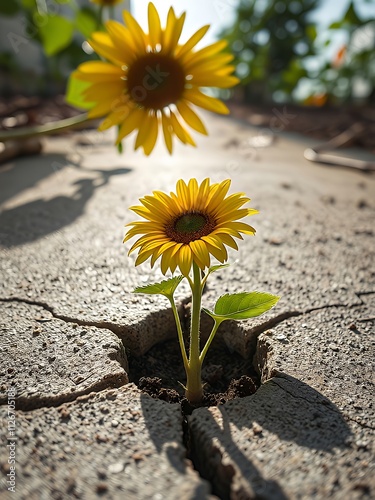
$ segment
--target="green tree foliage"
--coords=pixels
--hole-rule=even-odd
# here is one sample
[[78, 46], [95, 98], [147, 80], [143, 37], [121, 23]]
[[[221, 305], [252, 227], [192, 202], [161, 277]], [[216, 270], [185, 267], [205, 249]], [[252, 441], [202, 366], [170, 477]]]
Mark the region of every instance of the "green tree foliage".
[[339, 32], [344, 38], [344, 43], [334, 56], [332, 60], [324, 62], [323, 66], [314, 74], [316, 87], [320, 87], [321, 91], [326, 94], [327, 100], [333, 103], [348, 103], [357, 100], [375, 102], [375, 20], [371, 17], [360, 16], [357, 11], [355, 2], [351, 1], [346, 12], [341, 19], [331, 24], [329, 30], [329, 36], [324, 45], [329, 46], [334, 35]]
[[250, 102], [265, 102], [271, 100], [275, 91], [282, 92], [286, 97], [290, 95], [300, 79], [307, 76], [307, 71], [302, 62], [303, 57], [314, 55], [314, 41], [316, 37], [316, 27], [308, 21], [309, 14], [317, 7], [319, 0], [294, 0], [290, 1], [276, 0], [241, 0], [238, 9], [234, 25], [227, 29], [222, 34], [229, 42], [231, 49], [236, 56], [237, 74], [241, 79], [245, 90], [245, 99]]
[[20, 30], [8, 33], [7, 40], [11, 50], [0, 47], [0, 70], [18, 80], [22, 72], [16, 63], [18, 55], [25, 45], [31, 42], [40, 45], [44, 54], [44, 73], [40, 85], [39, 92], [43, 94], [50, 86], [50, 81], [64, 83], [68, 74], [78, 65], [88, 59], [95, 58], [95, 54], [89, 55], [82, 50], [82, 42], [101, 26], [100, 12], [97, 6], [87, 7], [81, 7], [73, 0], [48, 0], [44, 1], [36, 0], [0, 0], [0, 17], [9, 18], [16, 16]]

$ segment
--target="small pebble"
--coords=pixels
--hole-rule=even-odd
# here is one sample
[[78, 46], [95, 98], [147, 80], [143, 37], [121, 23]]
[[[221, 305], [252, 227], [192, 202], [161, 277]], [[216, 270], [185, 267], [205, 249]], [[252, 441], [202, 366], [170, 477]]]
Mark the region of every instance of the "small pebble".
[[124, 465], [122, 462], [118, 462], [108, 466], [108, 472], [112, 474], [117, 474], [123, 471], [124, 469]]
[[329, 344], [328, 347], [335, 352], [338, 352], [339, 351], [339, 347], [337, 345], [333, 344]]
[[98, 494], [102, 494], [107, 492], [108, 490], [108, 485], [106, 483], [102, 482], [100, 483], [98, 483], [96, 487], [96, 491]]
[[252, 428], [254, 435], [260, 435], [263, 431], [262, 427], [258, 424], [258, 423], [254, 422], [253, 421]]

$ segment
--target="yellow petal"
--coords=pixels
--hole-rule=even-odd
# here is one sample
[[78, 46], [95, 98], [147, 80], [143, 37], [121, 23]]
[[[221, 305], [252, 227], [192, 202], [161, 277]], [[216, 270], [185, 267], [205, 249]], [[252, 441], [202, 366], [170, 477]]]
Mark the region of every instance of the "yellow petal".
[[183, 245], [180, 249], [178, 255], [177, 260], [178, 258], [178, 264], [182, 274], [185, 276], [189, 275], [191, 269], [192, 261], [192, 253], [190, 248], [189, 245]]
[[152, 255], [153, 251], [154, 250], [149, 250], [143, 251], [141, 250], [135, 262], [135, 266], [137, 266], [143, 263], [144, 262]]
[[183, 180], [179, 180], [177, 183], [176, 190], [178, 198], [180, 205], [183, 209], [183, 210], [187, 210], [190, 208], [189, 205], [189, 200], [190, 200], [187, 186]]
[[86, 101], [97, 102], [112, 99], [113, 101], [117, 100], [123, 91], [124, 87], [124, 82], [120, 80], [116, 81], [108, 82], [104, 85], [101, 83], [96, 83], [85, 89], [82, 93]]
[[139, 108], [134, 108], [129, 114], [127, 118], [124, 122], [120, 128], [117, 139], [116, 143], [118, 144], [121, 140], [132, 132], [139, 127], [145, 115], [144, 110]]
[[172, 134], [173, 128], [168, 117], [164, 114], [166, 113], [162, 113], [162, 125], [164, 138], [166, 146], [170, 154], [172, 154], [173, 150]]
[[149, 31], [150, 45], [154, 48], [161, 43], [161, 25], [159, 16], [158, 12], [153, 3], [150, 2], [148, 8], [148, 17]]
[[[165, 52], [172, 52], [175, 50], [181, 35], [186, 15], [186, 13], [183, 13], [180, 18], [172, 18], [171, 24], [173, 27], [169, 30], [167, 24], [167, 28], [165, 32], [163, 48], [162, 51]], [[168, 18], [169, 20], [169, 15]]]
[[138, 50], [146, 49], [146, 38], [144, 33], [142, 29], [138, 23], [132, 15], [128, 11], [124, 10], [123, 15], [124, 21], [131, 33], [135, 44]]
[[193, 35], [188, 39], [188, 41], [184, 44], [177, 50], [176, 55], [177, 57], [181, 57], [191, 51], [199, 42], [205, 35], [210, 27], [210, 25], [206, 25], [201, 28]]
[[103, 131], [108, 129], [113, 126], [122, 123], [127, 119], [128, 119], [131, 109], [131, 108], [127, 106], [123, 106], [109, 114], [103, 121], [99, 126], [98, 129], [99, 131]]
[[80, 64], [77, 69], [73, 74], [77, 79], [88, 81], [96, 82], [115, 81], [120, 78], [124, 76], [124, 71], [119, 67], [107, 62], [101, 61], [91, 61]]
[[190, 134], [188, 133], [184, 127], [182, 127], [174, 113], [171, 110], [170, 118], [170, 122], [173, 128], [173, 130], [175, 134], [180, 140], [182, 142], [185, 144], [189, 144], [193, 146], [197, 146], [196, 145]]
[[229, 88], [239, 83], [239, 79], [233, 76], [218, 76], [216, 72], [215, 74], [199, 75], [193, 75], [191, 82], [194, 85], [201, 87], [210, 87], [225, 88]]
[[177, 104], [177, 108], [182, 117], [189, 126], [198, 132], [202, 134], [207, 135], [207, 131], [203, 123], [197, 114], [193, 110], [192, 108], [187, 105], [185, 101], [181, 101]]
[[109, 100], [103, 101], [95, 105], [88, 113], [88, 118], [92, 119], [101, 117], [105, 115], [111, 111], [113, 103], [113, 99]]
[[157, 116], [155, 115], [151, 115], [149, 121], [149, 126], [147, 136], [144, 142], [143, 141], [143, 146], [144, 152], [146, 156], [149, 156], [153, 150], [155, 146], [158, 135], [158, 129], [159, 125]]
[[[186, 70], [189, 72], [196, 72], [201, 69], [207, 72], [213, 71], [219, 68], [223, 68], [230, 62], [234, 59], [234, 55], [226, 53], [224, 54], [219, 54], [213, 57], [206, 58], [202, 58], [191, 63], [186, 65]], [[232, 67], [232, 71], [236, 68]]]
[[201, 268], [208, 267], [210, 266], [210, 260], [209, 253], [207, 249], [207, 245], [201, 240], [195, 240], [189, 244], [194, 254], [194, 259], [197, 258], [203, 265], [198, 266]]
[[229, 114], [229, 110], [223, 102], [213, 97], [204, 94], [199, 90], [194, 88], [189, 90], [185, 94], [185, 98], [194, 104], [209, 111], [215, 112], [221, 114]]
[[202, 59], [206, 59], [211, 57], [220, 52], [225, 48], [226, 48], [228, 44], [226, 40], [220, 40], [206, 47], [195, 52], [191, 52], [185, 55], [183, 58], [184, 65], [192, 64], [201, 60]]
[[107, 33], [95, 32], [91, 36], [89, 43], [96, 52], [110, 61], [119, 66], [126, 64], [126, 60], [121, 52], [113, 43], [110, 37]]
[[136, 57], [137, 47], [131, 32], [124, 26], [118, 22], [113, 20], [109, 20], [105, 22], [105, 26], [114, 44], [122, 53], [122, 57], [128, 66]]

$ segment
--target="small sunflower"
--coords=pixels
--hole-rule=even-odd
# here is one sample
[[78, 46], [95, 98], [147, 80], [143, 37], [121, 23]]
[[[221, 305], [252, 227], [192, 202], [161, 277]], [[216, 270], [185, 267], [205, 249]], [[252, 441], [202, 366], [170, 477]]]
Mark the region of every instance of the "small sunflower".
[[195, 50], [196, 46], [209, 29], [209, 25], [203, 26], [184, 44], [179, 43], [185, 19], [185, 12], [178, 18], [171, 7], [169, 11], [166, 26], [162, 28], [158, 12], [151, 2], [148, 7], [149, 34], [145, 33], [129, 12], [124, 11], [123, 15], [126, 26], [112, 20], [105, 22], [106, 32], [95, 32], [89, 42], [93, 49], [107, 61], [88, 61], [79, 66], [71, 77], [91, 83], [83, 94], [84, 101], [96, 103], [87, 116], [93, 118], [106, 116], [98, 130], [105, 130], [115, 125], [119, 126], [117, 143], [134, 131], [138, 131], [135, 143], [135, 150], [142, 146], [146, 155], [152, 153], [161, 127], [168, 151], [172, 153], [173, 145], [172, 140], [174, 135], [183, 143], [195, 146], [194, 141], [187, 129], [186, 124], [199, 133], [207, 134], [205, 126], [193, 108], [197, 106], [217, 113], [228, 114], [228, 109], [221, 101], [202, 92], [203, 87], [229, 88], [238, 83], [238, 79], [232, 75], [235, 68], [228, 64], [234, 56], [222, 52], [227, 45], [226, 41], [220, 41], [199, 50]]
[[255, 235], [255, 229], [251, 226], [238, 220], [246, 216], [258, 213], [255, 209], [241, 207], [250, 200], [241, 193], [236, 193], [226, 197], [231, 181], [227, 180], [210, 185], [210, 181], [207, 177], [199, 186], [196, 179], [191, 179], [187, 184], [182, 180], [177, 181], [176, 192], [169, 195], [159, 191], [154, 191], [152, 196], [146, 196], [140, 199], [142, 206], [134, 206], [130, 209], [147, 221], [132, 222], [127, 226], [134, 226], [125, 234], [124, 242], [137, 235], [142, 235], [130, 249], [129, 254], [138, 248], [139, 250], [135, 265], [141, 264], [151, 257], [151, 267], [153, 267], [158, 258], [161, 257], [161, 269], [164, 275], [170, 269], [173, 273], [178, 266], [185, 276], [189, 274], [193, 261], [203, 270], [210, 266], [210, 255], [214, 256], [221, 263], [225, 262], [228, 257], [225, 245], [238, 250], [237, 245], [233, 237], [243, 239], [241, 233]]

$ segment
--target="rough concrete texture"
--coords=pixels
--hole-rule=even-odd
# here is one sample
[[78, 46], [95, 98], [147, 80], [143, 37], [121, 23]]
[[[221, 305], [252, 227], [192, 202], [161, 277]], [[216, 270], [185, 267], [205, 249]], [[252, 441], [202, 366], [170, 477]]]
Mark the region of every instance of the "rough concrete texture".
[[375, 309], [369, 300], [360, 307], [337, 307], [324, 309], [296, 318], [291, 318], [260, 336], [255, 361], [262, 378], [263, 385], [254, 396], [231, 402], [217, 408], [201, 409], [195, 411], [190, 419], [190, 430], [200, 469], [215, 486], [214, 492], [222, 498], [292, 498], [335, 498], [339, 499], [375, 498], [374, 427], [374, 410], [373, 405], [374, 383], [373, 369], [374, 351], [373, 324], [369, 319], [374, 315]]
[[[110, 499], [211, 499], [209, 484], [200, 478], [186, 458], [183, 444], [182, 417], [179, 406], [155, 400], [141, 393], [133, 384], [125, 387], [79, 397], [75, 402], [65, 404], [59, 408], [39, 409], [32, 412], [17, 411], [17, 441], [16, 445], [17, 467], [17, 498], [22, 499], [30, 498], [47, 499], [80, 498], [89, 500], [98, 496]], [[7, 454], [3, 447], [1, 451], [1, 468], [7, 470]], [[2, 422], [6, 422], [7, 410], [3, 407], [0, 411]], [[3, 478], [0, 484], [3, 493], [8, 488]], [[6, 438], [4, 431], [6, 426], [2, 425], [2, 438]]]
[[17, 409], [27, 410], [45, 406], [57, 405], [75, 399], [81, 395], [111, 387], [118, 387], [128, 382], [128, 366], [124, 347], [116, 335], [108, 330], [91, 327], [83, 327], [56, 319], [43, 308], [20, 303], [0, 303], [0, 329], [2, 341], [0, 351], [0, 404], [4, 404], [8, 400], [7, 391], [11, 385], [17, 389], [16, 401]]
[[[259, 338], [257, 361], [265, 382], [256, 395], [215, 409], [194, 411], [191, 421], [192, 438], [202, 459], [196, 463], [211, 479], [223, 497], [245, 498], [257, 494], [267, 498], [356, 498], [371, 493], [369, 457], [370, 441], [368, 435], [367, 354], [370, 320], [355, 325], [362, 334], [349, 338], [348, 323], [375, 316], [367, 302], [375, 290], [374, 249], [375, 176], [311, 163], [303, 159], [303, 150], [316, 144], [308, 139], [274, 135], [270, 130], [251, 128], [239, 122], [205, 115], [210, 137], [197, 137], [198, 149], [177, 146], [172, 158], [159, 146], [150, 159], [129, 149], [120, 157], [113, 146], [114, 132], [102, 134], [91, 131], [46, 140], [43, 156], [19, 159], [0, 168], [0, 300], [15, 313], [10, 319], [23, 342], [1, 361], [1, 384], [7, 387], [9, 362], [17, 368], [13, 378], [21, 383], [21, 389], [55, 387], [55, 394], [63, 394], [65, 390], [47, 363], [54, 336], [68, 355], [91, 335], [100, 342], [87, 342], [98, 355], [86, 353], [89, 369], [100, 363], [95, 384], [125, 372], [122, 355], [112, 330], [134, 354], [140, 354], [158, 342], [177, 335], [167, 299], [130, 294], [134, 287], [162, 279], [159, 269], [151, 270], [148, 263], [134, 268], [135, 255], [126, 257], [130, 244], [122, 245], [125, 224], [138, 218], [127, 209], [153, 190], [174, 191], [177, 179], [210, 177], [213, 182], [232, 178], [231, 192], [242, 191], [252, 198], [252, 206], [261, 212], [248, 220], [257, 230], [257, 235], [240, 242], [238, 251], [229, 251], [230, 268], [211, 275], [202, 305], [212, 308], [217, 297], [227, 291], [262, 290], [282, 296], [277, 306], [264, 317], [244, 323], [223, 323], [220, 333], [229, 347], [245, 356], [253, 355]], [[138, 450], [150, 449], [149, 461], [163, 469], [165, 461], [155, 450], [153, 436], [142, 431], [126, 434], [127, 419], [122, 429], [115, 444], [99, 443], [92, 429], [101, 410], [90, 411], [101, 397], [101, 392], [88, 401], [69, 402], [74, 418], [61, 424], [59, 408], [40, 408], [26, 414], [19, 410], [23, 453], [17, 473], [23, 479], [17, 493], [27, 495], [32, 484], [34, 498], [72, 497], [65, 492], [79, 488], [91, 499], [97, 493], [114, 497], [117, 485], [136, 489], [124, 498], [179, 498], [187, 487], [186, 497], [203, 498], [209, 490], [199, 481], [194, 491], [188, 466], [175, 467], [147, 482], [147, 473], [137, 476], [142, 459], [123, 467], [117, 478], [99, 477], [93, 463], [106, 470], [138, 442]], [[115, 391], [122, 396], [110, 404], [111, 421], [138, 398], [131, 384]], [[26, 346], [43, 350], [42, 335], [51, 339], [38, 359], [25, 357]], [[51, 320], [36, 323], [42, 334], [34, 338], [30, 328], [36, 313]], [[183, 456], [180, 415], [171, 426], [178, 433], [179, 452]], [[164, 416], [179, 410], [163, 403], [153, 402]], [[179, 290], [178, 301], [185, 305], [189, 295], [186, 284]], [[33, 360], [47, 364], [26, 377]], [[165, 432], [157, 417], [152, 424], [153, 435]], [[88, 420], [87, 445], [77, 439]], [[69, 369], [77, 376], [88, 371], [77, 364]], [[34, 428], [51, 430], [53, 436], [50, 441]], [[44, 481], [52, 472], [55, 489]], [[276, 117], [275, 127], [282, 131], [283, 121]], [[80, 465], [81, 482], [72, 468]], [[72, 448], [76, 453], [73, 464], [68, 461]], [[106, 351], [104, 337], [115, 347]], [[202, 324], [202, 336], [207, 335], [208, 325]], [[66, 378], [66, 390], [76, 384]], [[69, 345], [65, 336], [68, 331], [73, 335]], [[73, 332], [88, 331], [83, 337]], [[142, 404], [140, 414], [147, 418]], [[134, 475], [140, 484], [130, 482]], [[359, 346], [349, 347], [345, 340]], [[106, 454], [114, 458], [108, 464]], [[283, 119], [294, 119], [287, 113]]]
[[[290, 310], [324, 306], [330, 303], [350, 304], [358, 300], [355, 291], [369, 291], [368, 271], [373, 264], [372, 249], [375, 181], [373, 177], [309, 163], [303, 159], [304, 148], [311, 145], [308, 140], [299, 143], [287, 138], [276, 139], [270, 147], [261, 149], [247, 146], [258, 131], [226, 119], [206, 117], [211, 135], [207, 138], [198, 138], [198, 149], [178, 147], [172, 158], [160, 147], [150, 159], [129, 150], [120, 157], [112, 146], [113, 135], [82, 131], [71, 138], [49, 139], [43, 157], [21, 159], [2, 170], [0, 186], [0, 213], [1, 243], [7, 258], [2, 261], [0, 297], [14, 296], [47, 303], [56, 314], [81, 321], [108, 327], [120, 335], [133, 350], [144, 353], [152, 344], [176, 334], [172, 317], [165, 299], [130, 294], [134, 286], [160, 280], [160, 273], [150, 269], [149, 263], [134, 269], [134, 255], [129, 259], [125, 254], [130, 245], [122, 245], [125, 224], [137, 218], [127, 208], [155, 189], [174, 190], [177, 179], [195, 176], [200, 180], [208, 175], [214, 182], [232, 177], [232, 192], [243, 191], [252, 198], [252, 206], [260, 210], [260, 214], [249, 219], [258, 231], [255, 237], [245, 238], [238, 252], [230, 252], [231, 268], [213, 276], [209, 284], [212, 294], [205, 299], [208, 306], [222, 293], [228, 290], [259, 289], [282, 295], [282, 300], [271, 316]], [[352, 267], [359, 254], [362, 260]]]

